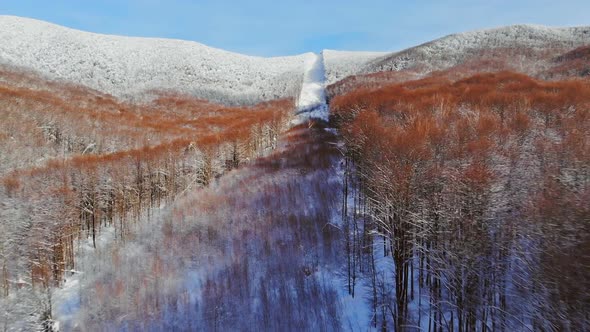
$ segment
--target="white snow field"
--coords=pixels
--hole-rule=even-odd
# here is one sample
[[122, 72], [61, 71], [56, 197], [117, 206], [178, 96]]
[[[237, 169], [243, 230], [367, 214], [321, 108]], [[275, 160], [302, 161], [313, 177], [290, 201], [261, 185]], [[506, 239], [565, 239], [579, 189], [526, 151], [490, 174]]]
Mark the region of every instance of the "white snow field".
[[297, 118], [293, 120], [292, 124], [298, 124], [303, 123], [307, 120], [313, 118], [328, 121], [329, 113], [325, 90], [326, 82], [323, 54], [314, 54], [314, 56], [306, 60], [304, 76], [299, 98], [297, 102]]

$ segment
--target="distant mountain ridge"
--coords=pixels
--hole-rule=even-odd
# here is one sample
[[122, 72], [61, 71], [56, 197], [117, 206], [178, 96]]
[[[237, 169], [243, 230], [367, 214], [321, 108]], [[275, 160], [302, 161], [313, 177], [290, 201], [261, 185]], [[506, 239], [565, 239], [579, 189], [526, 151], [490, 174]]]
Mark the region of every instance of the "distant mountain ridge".
[[[305, 63], [314, 57], [312, 53], [290, 56], [268, 58], [249, 56], [209, 47], [195, 42], [167, 39], [127, 37], [84, 32], [33, 19], [10, 16], [0, 16], [0, 66], [14, 70], [25, 70], [37, 73], [49, 79], [81, 85], [120, 98], [140, 100], [160, 92], [182, 93], [203, 99], [230, 104], [251, 104], [267, 100], [297, 97], [302, 84]], [[322, 51], [327, 85], [339, 82], [350, 76], [383, 72], [401, 72], [411, 78], [469, 63], [477, 71], [477, 61], [492, 61], [499, 69], [504, 67], [497, 62], [525, 59], [524, 65], [537, 66], [535, 59], [556, 62], [558, 56], [590, 44], [590, 27], [556, 28], [533, 25], [515, 25], [505, 27], [454, 34], [398, 52], [353, 52], [326, 50]], [[574, 73], [584, 73], [588, 70], [581, 59], [570, 56], [562, 59], [559, 70], [552, 70], [549, 65], [535, 70], [551, 77]]]
[[305, 54], [287, 57], [267, 58], [248, 56], [213, 48], [194, 42], [177, 40], [112, 36], [79, 31], [32, 19], [9, 16], [0, 16], [0, 64], [33, 70], [47, 77], [77, 83], [119, 97], [134, 97], [153, 90], [167, 90], [190, 94], [203, 99], [226, 102], [236, 101], [250, 103], [296, 95], [300, 87], [303, 74], [303, 62], [313, 54]]
[[328, 98], [360, 88], [378, 88], [388, 84], [393, 84], [425, 78], [431, 76], [438, 76], [453, 80], [485, 72], [511, 71], [525, 74], [540, 79], [566, 79], [573, 78], [590, 79], [590, 61], [587, 61], [590, 44], [590, 26], [563, 28], [557, 28], [534, 25], [514, 25], [499, 28], [454, 34], [407, 49], [370, 60], [356, 70], [354, 74], [340, 80], [329, 82]]
[[573, 49], [590, 43], [590, 26], [565, 28], [558, 28], [535, 25], [513, 25], [494, 29], [480, 30], [454, 34], [407, 49], [370, 62], [362, 69], [363, 73], [401, 70], [419, 66], [432, 70], [441, 70], [461, 63], [471, 56], [478, 55], [487, 50], [516, 48], [534, 50], [559, 49]]

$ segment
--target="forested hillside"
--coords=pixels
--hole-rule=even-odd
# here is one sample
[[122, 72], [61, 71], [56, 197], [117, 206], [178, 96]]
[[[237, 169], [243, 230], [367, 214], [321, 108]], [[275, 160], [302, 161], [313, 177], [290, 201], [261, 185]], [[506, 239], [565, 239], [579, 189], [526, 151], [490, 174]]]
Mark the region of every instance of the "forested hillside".
[[105, 227], [120, 241], [128, 241], [128, 230], [139, 221], [149, 217], [152, 210], [172, 201], [180, 194], [208, 185], [223, 173], [240, 166], [244, 162], [266, 154], [275, 147], [278, 136], [284, 129], [294, 103], [289, 100], [281, 100], [248, 107], [229, 108], [182, 95], [163, 95], [148, 104], [128, 104], [85, 88], [52, 83], [31, 75], [23, 75], [6, 71], [0, 87], [2, 118], [0, 125], [0, 143], [2, 154], [0, 208], [0, 254], [3, 315], [4, 325], [13, 317], [30, 316], [18, 329], [32, 330], [41, 315], [51, 315], [51, 296], [43, 295], [44, 290], [62, 285], [64, 279], [77, 271], [76, 254], [85, 238], [90, 240], [90, 246], [94, 248]]
[[378, 88], [389, 84], [421, 79], [434, 76], [446, 79], [455, 80], [486, 72], [511, 71], [525, 74], [535, 78], [555, 80], [577, 77], [589, 79], [587, 50], [590, 43], [590, 27], [554, 28], [526, 25], [516, 25], [494, 29], [460, 33], [448, 36], [405, 50], [376, 57], [359, 66], [340, 80], [330, 81], [331, 86], [328, 92], [330, 97], [348, 92], [358, 88]]
[[[374, 327], [393, 327], [397, 330], [412, 326], [426, 330], [588, 330], [590, 246], [590, 141], [590, 82], [578, 80], [548, 82], [509, 72], [496, 72], [452, 80], [439, 76], [372, 89], [359, 89], [334, 98], [331, 103], [332, 117], [346, 144], [346, 183], [344, 205], [347, 238], [348, 290], [353, 295], [356, 287], [367, 285]], [[375, 265], [375, 258], [389, 257], [393, 268]]]

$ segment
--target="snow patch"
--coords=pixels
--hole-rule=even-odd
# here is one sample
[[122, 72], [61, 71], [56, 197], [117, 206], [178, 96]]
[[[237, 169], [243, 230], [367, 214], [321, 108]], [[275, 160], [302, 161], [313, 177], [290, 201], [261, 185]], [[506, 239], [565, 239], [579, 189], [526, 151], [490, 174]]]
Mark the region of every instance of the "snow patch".
[[[95, 260], [101, 256], [109, 253], [109, 245], [113, 243], [116, 235], [114, 226], [105, 226], [101, 228], [101, 232], [96, 238], [96, 249], [91, 238], [81, 239], [76, 253], [77, 267], [80, 271], [74, 270], [66, 272], [66, 276], [64, 284], [60, 287], [53, 290], [52, 299], [54, 306], [52, 314], [55, 321], [54, 328], [58, 332], [63, 325], [68, 330], [69, 323], [74, 321], [79, 312], [81, 306], [80, 299], [81, 301], [80, 290], [88, 287], [89, 280], [100, 266], [95, 266]], [[85, 271], [89, 274], [88, 276]]]

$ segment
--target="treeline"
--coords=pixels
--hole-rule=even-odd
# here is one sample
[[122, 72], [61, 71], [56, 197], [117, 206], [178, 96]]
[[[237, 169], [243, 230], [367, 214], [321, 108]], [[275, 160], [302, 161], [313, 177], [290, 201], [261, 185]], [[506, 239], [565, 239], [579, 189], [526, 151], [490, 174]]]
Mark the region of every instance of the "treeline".
[[94, 246], [103, 226], [113, 226], [118, 238], [125, 241], [130, 223], [150, 215], [151, 209], [171, 200], [189, 189], [207, 185], [224, 172], [237, 167], [249, 159], [266, 153], [275, 147], [278, 135], [285, 127], [294, 102], [287, 100], [273, 101], [249, 107], [223, 107], [185, 96], [166, 94], [147, 104], [129, 104], [78, 87], [58, 86], [38, 83], [45, 89], [38, 90], [30, 85], [1, 82], [2, 114], [0, 145], [10, 166], [1, 171], [0, 197], [7, 207], [1, 212], [0, 285], [4, 297], [23, 287], [44, 288], [61, 284], [67, 273], [75, 268], [75, 253], [79, 240], [89, 238]]
[[333, 120], [345, 140], [345, 177], [343, 216], [345, 223], [348, 290], [366, 297], [372, 309], [372, 322], [375, 328], [402, 330], [416, 328], [430, 331], [515, 330], [590, 330], [590, 203], [590, 83], [581, 81], [543, 82], [510, 71], [477, 75], [453, 82], [439, 76], [373, 89], [360, 89], [332, 99]]

